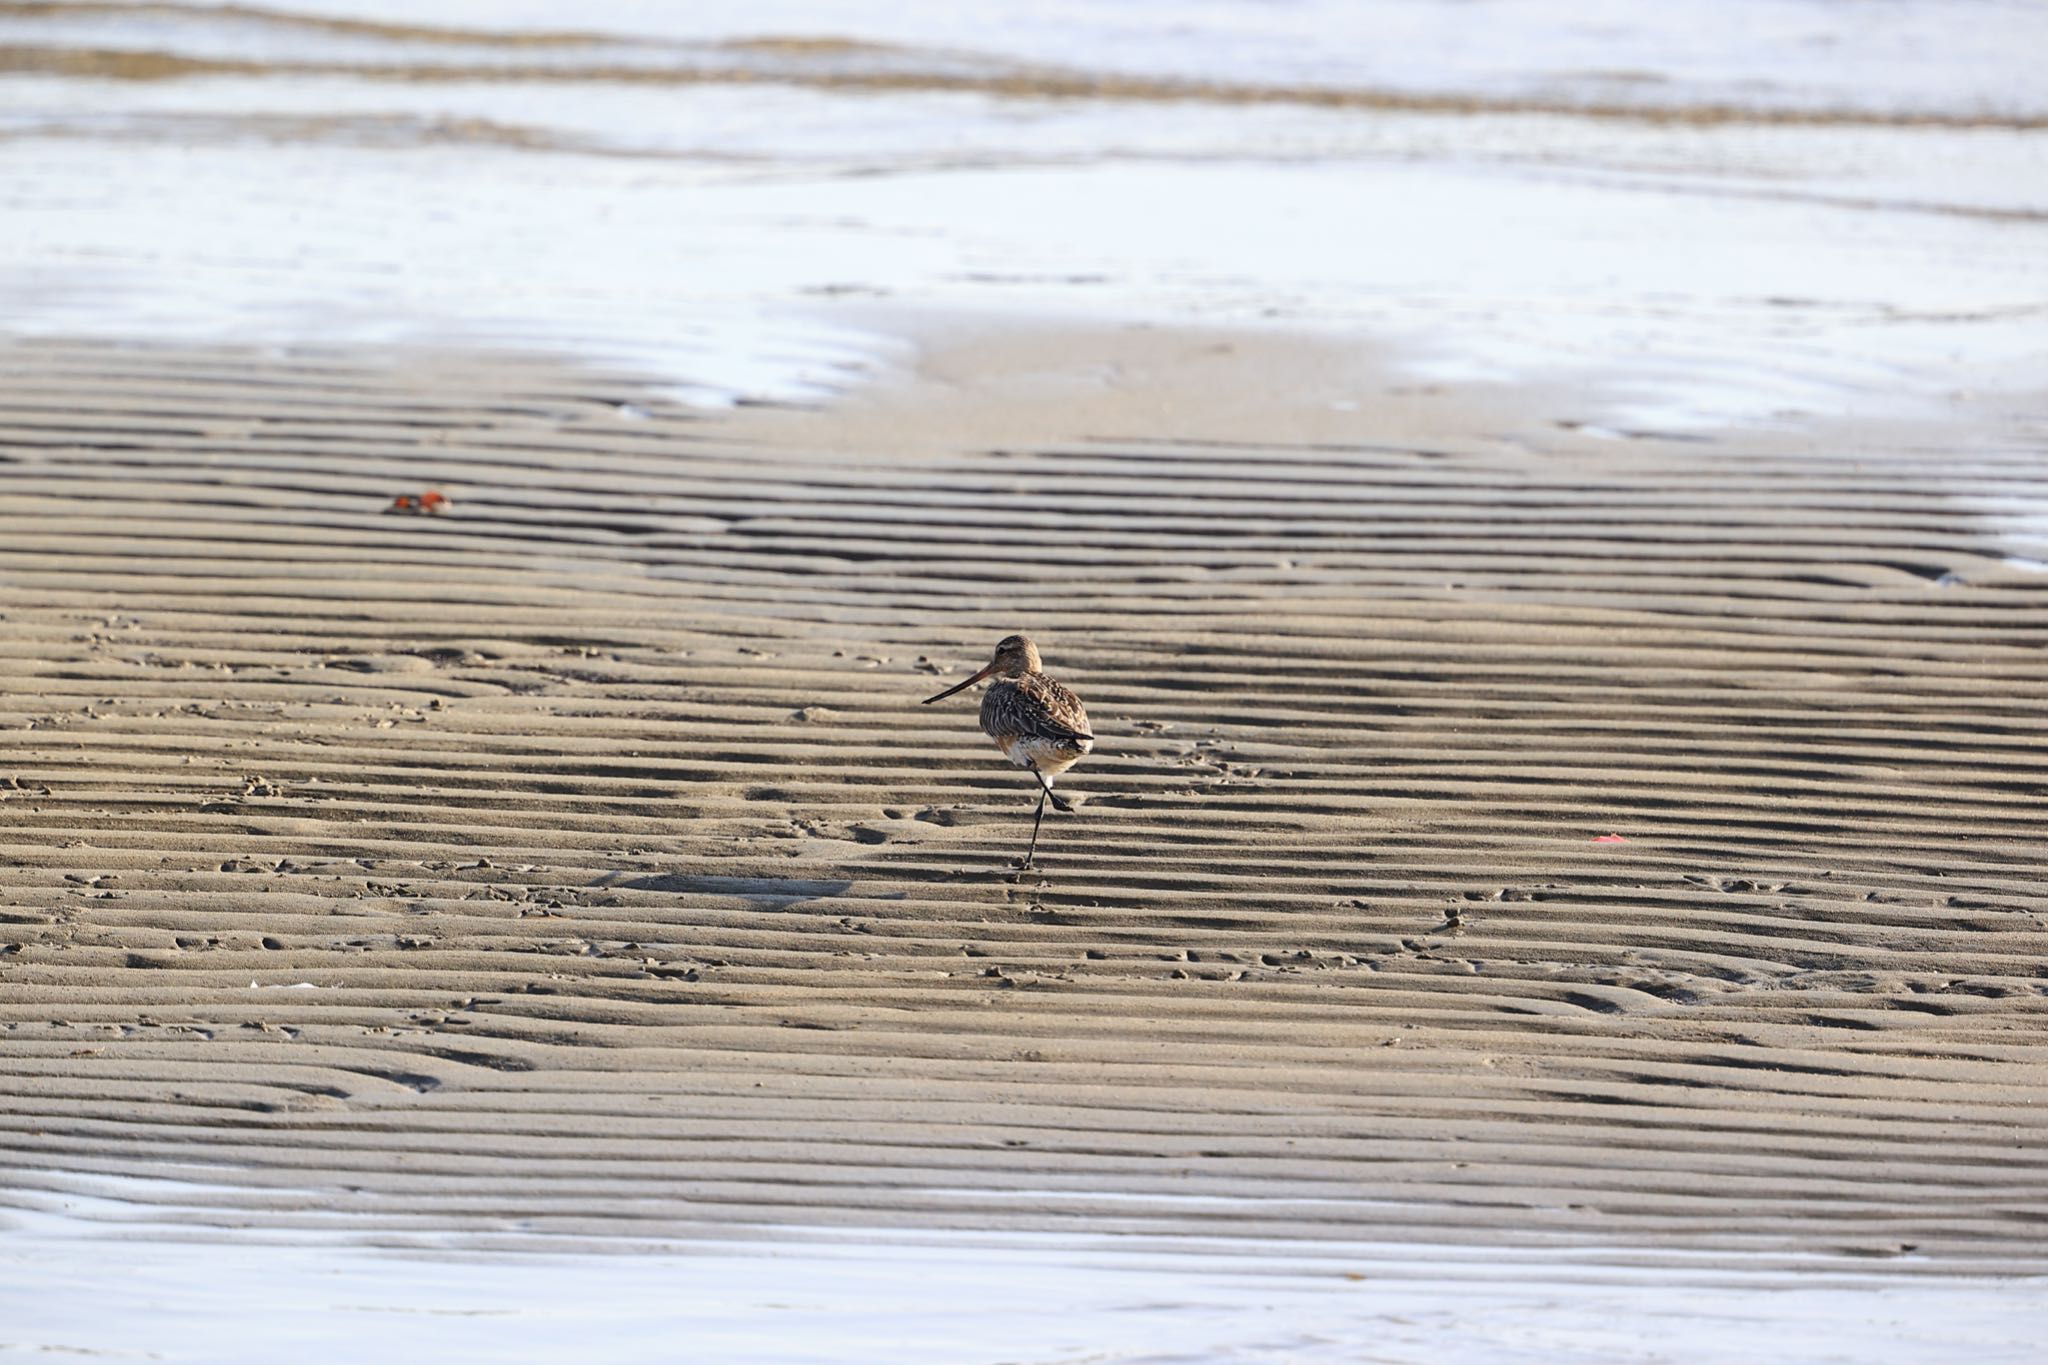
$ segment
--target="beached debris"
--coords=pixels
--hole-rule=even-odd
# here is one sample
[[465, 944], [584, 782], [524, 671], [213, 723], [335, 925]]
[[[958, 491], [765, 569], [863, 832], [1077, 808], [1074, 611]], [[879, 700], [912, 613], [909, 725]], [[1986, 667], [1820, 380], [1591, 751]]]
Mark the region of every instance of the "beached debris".
[[448, 513], [452, 507], [452, 501], [440, 490], [430, 489], [417, 496], [407, 494], [397, 495], [385, 509], [385, 514], [441, 516]]

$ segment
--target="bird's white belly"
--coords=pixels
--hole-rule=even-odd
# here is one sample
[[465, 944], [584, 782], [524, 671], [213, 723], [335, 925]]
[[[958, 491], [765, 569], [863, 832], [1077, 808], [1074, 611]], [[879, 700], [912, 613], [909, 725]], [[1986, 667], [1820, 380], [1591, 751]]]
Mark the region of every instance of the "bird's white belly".
[[1076, 763], [1081, 756], [1070, 748], [1065, 747], [1054, 741], [1030, 737], [1018, 737], [1001, 742], [1002, 751], [1016, 765], [1036, 770], [1049, 779]]

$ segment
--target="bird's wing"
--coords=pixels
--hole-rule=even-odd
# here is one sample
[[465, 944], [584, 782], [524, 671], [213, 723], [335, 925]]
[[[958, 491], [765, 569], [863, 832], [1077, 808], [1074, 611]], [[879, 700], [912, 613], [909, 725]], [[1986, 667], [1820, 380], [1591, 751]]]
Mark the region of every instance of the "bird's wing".
[[1020, 680], [1019, 689], [1033, 704], [1020, 709], [1029, 714], [1021, 731], [1032, 737], [1064, 742], [1092, 741], [1094, 737], [1083, 704], [1073, 692], [1058, 682], [1041, 674], [1031, 674]]

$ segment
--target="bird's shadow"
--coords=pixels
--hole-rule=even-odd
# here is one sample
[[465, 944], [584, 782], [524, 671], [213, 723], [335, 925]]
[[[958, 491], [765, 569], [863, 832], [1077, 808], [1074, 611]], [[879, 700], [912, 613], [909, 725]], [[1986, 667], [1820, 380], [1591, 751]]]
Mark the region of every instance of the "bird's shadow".
[[803, 879], [672, 873], [625, 878], [608, 873], [593, 884], [618, 889], [663, 893], [726, 896], [747, 900], [760, 909], [781, 912], [816, 902], [832, 901], [846, 894], [854, 884], [848, 879]]

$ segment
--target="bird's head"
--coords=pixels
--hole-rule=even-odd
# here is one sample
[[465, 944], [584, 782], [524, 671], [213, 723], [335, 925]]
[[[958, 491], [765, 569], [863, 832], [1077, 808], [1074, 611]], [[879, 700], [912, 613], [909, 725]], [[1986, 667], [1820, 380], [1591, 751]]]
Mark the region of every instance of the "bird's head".
[[991, 662], [974, 675], [932, 697], [925, 699], [925, 705], [946, 698], [986, 678], [993, 677], [1013, 677], [1041, 671], [1042, 663], [1037, 647], [1027, 636], [1016, 634], [1004, 638], [996, 647]]

